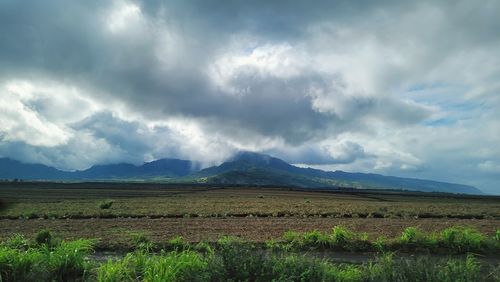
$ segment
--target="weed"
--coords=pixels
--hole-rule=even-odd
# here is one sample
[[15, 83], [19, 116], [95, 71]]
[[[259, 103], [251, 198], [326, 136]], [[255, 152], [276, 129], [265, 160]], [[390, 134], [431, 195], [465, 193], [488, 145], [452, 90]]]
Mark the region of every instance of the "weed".
[[386, 238], [384, 236], [380, 236], [376, 238], [376, 239], [373, 243], [374, 248], [378, 251], [380, 252], [384, 252], [382, 251], [386, 250], [387, 245]]
[[112, 206], [114, 202], [113, 200], [105, 200], [101, 202], [100, 202], [98, 206], [99, 206], [100, 209], [110, 209]]
[[475, 251], [480, 250], [482, 246], [485, 241], [486, 237], [477, 231], [471, 228], [463, 227], [452, 227], [447, 229], [446, 229], [441, 232], [441, 241], [444, 246], [453, 250], [460, 252]]
[[169, 248], [175, 251], [181, 251], [189, 248], [189, 244], [187, 244], [184, 240], [182, 236], [177, 236], [168, 241], [168, 244]]
[[6, 241], [2, 243], [2, 245], [8, 248], [12, 249], [23, 250], [27, 250], [29, 246], [29, 241], [21, 234], [13, 234], [13, 235], [9, 237]]
[[329, 237], [321, 232], [316, 230], [308, 232], [306, 232], [303, 236], [302, 245], [312, 246], [317, 247], [321, 247], [323, 248], [328, 246], [330, 242], [329, 241]]
[[331, 238], [331, 242], [334, 247], [342, 248], [347, 250], [350, 246], [354, 238], [354, 234], [349, 230], [341, 226], [336, 226], [332, 228]]
[[50, 230], [45, 229], [37, 232], [35, 236], [35, 242], [40, 245], [46, 245], [50, 246], [53, 239], [53, 236]]
[[155, 257], [152, 257], [146, 264], [144, 271], [144, 280], [153, 282], [158, 281], [206, 281], [208, 277], [207, 268], [208, 264], [198, 253], [190, 251], [184, 251], [180, 253], [174, 252], [167, 255]]
[[138, 250], [142, 250], [147, 252], [151, 252], [153, 248], [153, 244], [149, 238], [148, 239], [147, 235], [141, 232], [132, 232], [130, 234], [133, 246]]

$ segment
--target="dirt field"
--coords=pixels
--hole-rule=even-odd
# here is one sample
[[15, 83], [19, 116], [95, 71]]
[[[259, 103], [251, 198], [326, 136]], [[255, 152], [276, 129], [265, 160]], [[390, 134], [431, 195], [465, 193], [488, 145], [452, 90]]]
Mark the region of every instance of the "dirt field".
[[170, 218], [158, 219], [128, 219], [124, 218], [116, 219], [67, 219], [63, 220], [59, 219], [49, 220], [42, 219], [30, 220], [0, 220], [0, 235], [7, 236], [14, 233], [19, 233], [31, 236], [41, 229], [49, 229], [57, 232], [67, 239], [88, 238], [95, 238], [105, 242], [112, 242], [119, 245], [126, 244], [130, 241], [132, 233], [137, 232], [143, 233], [156, 242], [166, 241], [178, 235], [182, 236], [188, 241], [194, 242], [201, 241], [215, 241], [222, 235], [233, 235], [253, 241], [262, 242], [269, 239], [281, 237], [287, 230], [302, 231], [309, 231], [313, 230], [328, 231], [335, 225], [341, 225], [359, 233], [366, 232], [372, 240], [379, 236], [392, 237], [399, 236], [404, 228], [411, 226], [415, 226], [427, 231], [438, 231], [456, 225], [467, 225], [472, 226], [484, 233], [491, 235], [499, 225], [498, 220], [422, 219], [359, 219], [315, 218], [257, 218], [184, 218], [174, 219]]
[[[0, 198], [10, 204], [0, 214], [0, 238], [16, 233], [31, 236], [41, 229], [51, 229], [67, 239], [86, 238], [97, 238], [105, 245], [127, 245], [133, 232], [142, 232], [156, 242], [162, 242], [179, 235], [190, 241], [214, 241], [222, 235], [232, 235], [259, 242], [279, 237], [288, 230], [303, 231], [319, 230], [328, 232], [334, 225], [342, 225], [359, 233], [366, 232], [372, 240], [379, 236], [394, 237], [399, 235], [405, 227], [414, 226], [426, 231], [437, 231], [455, 225], [471, 226], [486, 234], [493, 234], [500, 226], [500, 199], [495, 197], [453, 197], [428, 194], [368, 193], [336, 193], [301, 191], [291, 191], [284, 189], [238, 187], [232, 188], [168, 186], [141, 184], [45, 184], [1, 185]], [[99, 209], [99, 203], [109, 198], [114, 202], [109, 209]]]

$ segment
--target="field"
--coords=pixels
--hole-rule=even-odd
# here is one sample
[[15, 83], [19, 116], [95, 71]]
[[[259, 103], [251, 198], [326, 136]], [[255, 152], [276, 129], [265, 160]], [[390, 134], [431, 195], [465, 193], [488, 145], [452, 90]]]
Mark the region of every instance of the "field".
[[[151, 265], [176, 256], [187, 256], [206, 266], [220, 259], [224, 250], [221, 239], [239, 243], [231, 252], [246, 252], [250, 248], [253, 255], [272, 252], [259, 262], [269, 268], [269, 276], [274, 267], [287, 260], [294, 264], [321, 264], [325, 273], [348, 271], [349, 266], [365, 278], [339, 281], [370, 281], [367, 277], [373, 274], [369, 268], [369, 259], [380, 256], [379, 260], [387, 256], [382, 253], [432, 255], [432, 259], [445, 259], [442, 269], [435, 269], [438, 276], [451, 263], [467, 265], [465, 255], [470, 252], [481, 255], [475, 263], [481, 265], [479, 273], [487, 280], [496, 281], [500, 267], [500, 197], [378, 191], [312, 191], [275, 187], [227, 187], [127, 183], [0, 183], [0, 198], [4, 207], [0, 212], [0, 237], [6, 252], [13, 252], [20, 256], [27, 252], [44, 252], [33, 240], [46, 230], [64, 244], [83, 239], [91, 240], [92, 250], [85, 254], [100, 262], [90, 267], [93, 280], [98, 280], [99, 271], [112, 271], [106, 268], [118, 267], [127, 252], [132, 252], [129, 264], [134, 264], [140, 250], [146, 247]], [[395, 259], [393, 264], [413, 264], [417, 267], [424, 262], [413, 258], [405, 262]], [[22, 251], [5, 247], [21, 240], [26, 240]], [[346, 266], [330, 265], [333, 259], [352, 262]], [[447, 261], [443, 255], [459, 255], [454, 262]], [[215, 250], [215, 257], [207, 257], [206, 248]], [[106, 264], [107, 258], [116, 258]], [[141, 273], [133, 279], [141, 279]]]
[[[190, 241], [214, 241], [221, 235], [232, 235], [259, 242], [278, 237], [288, 230], [303, 231], [317, 230], [326, 231], [337, 225], [343, 225], [359, 233], [366, 232], [371, 239], [380, 236], [393, 237], [399, 235], [405, 227], [414, 226], [428, 232], [439, 230], [456, 225], [471, 226], [490, 236], [500, 227], [500, 199], [493, 197], [443, 197], [438, 195], [389, 193], [384, 194], [369, 192], [362, 193], [355, 191], [341, 193], [298, 191], [283, 188], [217, 187], [198, 187], [149, 184], [92, 183], [83, 184], [33, 183], [16, 184], [4, 183], [0, 188], [0, 199], [8, 203], [8, 207], [0, 212], [0, 236], [5, 237], [17, 232], [29, 236], [41, 229], [46, 228], [56, 231], [69, 240], [81, 237], [102, 239], [104, 245], [126, 243], [133, 232], [145, 232], [155, 241], [161, 242], [179, 235]], [[99, 207], [107, 201], [111, 203], [109, 208]]]

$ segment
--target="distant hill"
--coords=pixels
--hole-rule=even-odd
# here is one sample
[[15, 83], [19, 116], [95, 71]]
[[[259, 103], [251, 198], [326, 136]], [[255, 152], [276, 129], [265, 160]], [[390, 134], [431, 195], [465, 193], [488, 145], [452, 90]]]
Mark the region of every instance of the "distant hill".
[[292, 186], [310, 188], [337, 188], [341, 187], [352, 188], [386, 189], [409, 190], [413, 191], [482, 194], [480, 190], [474, 187], [466, 185], [411, 178], [405, 178], [365, 173], [353, 173], [341, 171], [326, 171], [310, 168], [303, 168], [291, 165], [280, 159], [268, 155], [249, 152], [239, 152], [222, 164], [200, 170], [199, 164], [191, 161], [175, 159], [162, 159], [146, 163], [139, 166], [124, 163], [118, 164], [96, 165], [84, 171], [67, 172], [43, 165], [37, 164], [26, 164], [6, 158], [0, 158], [0, 179], [53, 180], [104, 180], [108, 179], [121, 180], [140, 179], [167, 180], [173, 182], [219, 184]]
[[56, 180], [67, 179], [71, 177], [71, 174], [63, 171], [58, 170], [54, 168], [40, 164], [25, 164], [18, 161], [7, 158], [0, 158], [0, 179], [28, 179], [51, 180]]
[[125, 163], [102, 165], [95, 165], [85, 170], [72, 172], [62, 171], [54, 168], [39, 164], [26, 164], [7, 158], [0, 158], [0, 179], [12, 179], [37, 180], [96, 180], [117, 179], [148, 178], [157, 177], [172, 178], [185, 176], [200, 169], [199, 164], [187, 160], [171, 159], [162, 159], [145, 163], [139, 166]]
[[204, 169], [193, 175], [203, 180], [208, 183], [226, 183], [244, 184], [245, 180], [250, 185], [277, 185], [278, 183], [292, 186], [307, 187], [344, 187], [359, 188], [392, 189], [431, 192], [440, 192], [482, 194], [480, 190], [472, 186], [418, 179], [387, 176], [377, 174], [357, 173], [352, 173], [341, 171], [326, 171], [310, 168], [302, 168], [291, 165], [280, 159], [268, 155], [249, 152], [240, 152], [226, 162], [220, 165]]
[[199, 165], [190, 161], [175, 159], [162, 159], [145, 163], [141, 166], [137, 166], [130, 164], [123, 163], [119, 164], [101, 165], [96, 165], [84, 171], [78, 171], [74, 173], [75, 178], [80, 179], [112, 179], [135, 178], [146, 178], [159, 177], [172, 178], [185, 176], [200, 169]]

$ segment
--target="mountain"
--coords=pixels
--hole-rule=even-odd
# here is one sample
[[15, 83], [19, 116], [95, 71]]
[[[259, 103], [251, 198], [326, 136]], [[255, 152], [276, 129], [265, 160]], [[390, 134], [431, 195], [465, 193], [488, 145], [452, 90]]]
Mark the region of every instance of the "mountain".
[[70, 177], [70, 173], [58, 170], [54, 168], [40, 164], [25, 164], [18, 161], [7, 158], [0, 158], [0, 179], [38, 179], [42, 180], [61, 179], [67, 179]]
[[76, 172], [75, 175], [77, 179], [113, 179], [136, 178], [144, 178], [163, 177], [168, 178], [185, 176], [195, 171], [199, 170], [199, 165], [190, 161], [175, 159], [161, 159], [151, 162], [147, 162], [140, 166], [125, 163], [105, 165], [96, 165], [86, 170]]
[[117, 179], [144, 179], [156, 177], [167, 178], [186, 176], [194, 171], [199, 171], [199, 165], [190, 161], [175, 159], [162, 159], [145, 163], [139, 166], [125, 163], [104, 165], [95, 165], [86, 170], [71, 172], [63, 171], [47, 166], [39, 164], [27, 164], [14, 160], [6, 158], [0, 158], [0, 179], [12, 179], [37, 180], [94, 180]]
[[26, 164], [6, 158], [0, 158], [0, 179], [53, 180], [129, 180], [134, 179], [167, 180], [171, 182], [219, 184], [292, 186], [310, 188], [340, 188], [392, 189], [431, 192], [442, 192], [476, 194], [483, 194], [480, 190], [474, 187], [466, 185], [411, 178], [406, 178], [367, 173], [353, 173], [341, 171], [326, 171], [310, 168], [303, 168], [291, 165], [282, 160], [268, 155], [250, 152], [239, 152], [225, 162], [218, 166], [214, 166], [200, 170], [199, 164], [191, 161], [175, 159], [162, 159], [145, 163], [139, 166], [125, 163], [104, 165], [96, 165], [83, 171], [67, 172], [39, 164]]
[[428, 180], [387, 176], [377, 174], [363, 173], [352, 173], [341, 171], [326, 171], [310, 168], [302, 168], [291, 165], [280, 159], [267, 155], [249, 152], [240, 152], [226, 162], [218, 166], [211, 167], [197, 172], [193, 176], [197, 177], [205, 182], [214, 184], [218, 183], [225, 184], [232, 183], [237, 184], [260, 185], [286, 185], [304, 187], [338, 187], [384, 189], [412, 190], [413, 191], [462, 193], [477, 194], [482, 194], [480, 190], [472, 186]]

